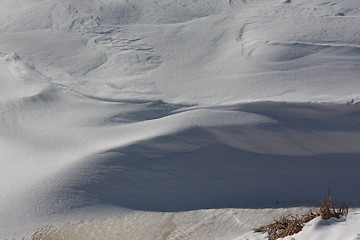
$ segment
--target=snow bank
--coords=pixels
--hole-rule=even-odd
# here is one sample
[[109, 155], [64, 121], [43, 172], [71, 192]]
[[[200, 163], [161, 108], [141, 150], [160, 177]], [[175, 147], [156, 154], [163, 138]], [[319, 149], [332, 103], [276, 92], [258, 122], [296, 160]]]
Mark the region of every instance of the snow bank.
[[301, 213], [307, 210], [300, 208], [292, 209], [221, 209], [202, 210], [172, 213], [146, 212], [132, 212], [124, 214], [120, 217], [115, 214], [110, 217], [100, 219], [84, 221], [72, 223], [59, 224], [39, 229], [33, 236], [34, 239], [51, 239], [53, 240], [66, 238], [71, 239], [85, 239], [92, 236], [95, 238], [105, 238], [109, 240], [122, 238], [138, 240], [147, 239], [175, 239], [179, 238], [188, 240], [195, 239], [233, 239], [234, 237], [250, 230], [254, 224], [265, 223], [271, 220], [271, 216], [275, 214], [287, 214], [291, 212]]

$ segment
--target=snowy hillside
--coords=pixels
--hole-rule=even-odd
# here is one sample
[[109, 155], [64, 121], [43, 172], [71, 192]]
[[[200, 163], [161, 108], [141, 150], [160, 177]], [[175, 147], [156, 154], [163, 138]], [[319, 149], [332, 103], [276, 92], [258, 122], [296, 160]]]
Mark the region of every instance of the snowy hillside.
[[[354, 207], [360, 206], [360, 192], [357, 188], [360, 150], [360, 0], [81, 0], [1, 0], [0, 8], [0, 238], [31, 236], [37, 228], [84, 220], [92, 222], [108, 218], [136, 220], [140, 226], [154, 216], [158, 227], [177, 239], [207, 239], [233, 239], [258, 224], [256, 218], [271, 220], [270, 209], [254, 215], [254, 209], [311, 206], [329, 190], [338, 198], [344, 198]], [[162, 221], [171, 217], [176, 223], [176, 228], [164, 229]], [[181, 226], [192, 219], [198, 219], [198, 225], [190, 231]], [[208, 236], [199, 232], [221, 232], [222, 236]], [[151, 225], [144, 225], [142, 232], [154, 231]], [[216, 224], [227, 231], [213, 231]]]

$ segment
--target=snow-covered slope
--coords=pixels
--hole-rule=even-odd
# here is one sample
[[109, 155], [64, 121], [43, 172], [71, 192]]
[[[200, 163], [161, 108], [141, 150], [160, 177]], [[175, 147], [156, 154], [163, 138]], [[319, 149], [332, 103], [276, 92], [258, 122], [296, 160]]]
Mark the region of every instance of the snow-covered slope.
[[167, 212], [230, 207], [279, 207], [311, 204], [330, 189], [336, 197], [343, 197], [355, 205], [360, 203], [360, 192], [353, 187], [360, 179], [357, 170], [360, 153], [360, 81], [360, 2], [356, 0], [294, 0], [290, 1], [270, 0], [136, 0], [1, 0], [0, 12], [0, 237], [11, 237], [44, 225], [62, 220], [106, 217], [106, 212], [116, 211], [120, 216], [128, 213], [129, 209]]

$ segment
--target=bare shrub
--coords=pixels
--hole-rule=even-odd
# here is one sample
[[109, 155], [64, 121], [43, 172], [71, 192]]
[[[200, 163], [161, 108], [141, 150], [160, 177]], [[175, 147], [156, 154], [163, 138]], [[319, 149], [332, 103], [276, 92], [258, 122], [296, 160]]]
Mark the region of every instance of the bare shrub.
[[269, 237], [269, 240], [274, 240], [295, 234], [301, 231], [304, 225], [308, 222], [317, 217], [321, 216], [321, 218], [327, 220], [333, 217], [336, 218], [340, 218], [340, 217], [348, 214], [348, 207], [345, 202], [341, 202], [337, 210], [335, 208], [330, 191], [324, 199], [319, 201], [320, 203], [319, 209], [311, 209], [307, 214], [300, 216], [289, 215], [280, 217], [279, 219], [274, 219], [274, 223], [254, 229], [255, 232], [268, 233]]

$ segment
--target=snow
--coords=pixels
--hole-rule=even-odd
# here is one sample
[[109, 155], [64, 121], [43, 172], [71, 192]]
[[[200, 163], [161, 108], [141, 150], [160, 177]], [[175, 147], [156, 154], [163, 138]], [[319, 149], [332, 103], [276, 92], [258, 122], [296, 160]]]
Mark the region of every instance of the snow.
[[85, 239], [91, 236], [95, 238], [101, 238], [105, 236], [108, 240], [118, 239], [120, 235], [123, 239], [132, 239], [136, 240], [147, 239], [231, 239], [251, 229], [253, 224], [265, 223], [269, 220], [268, 216], [275, 214], [287, 214], [290, 212], [303, 212], [305, 209], [295, 208], [290, 209], [217, 209], [201, 210], [181, 212], [128, 212], [120, 217], [116, 216], [117, 212], [112, 214], [107, 213], [107, 218], [60, 224], [55, 226], [39, 229], [34, 239], [41, 239], [41, 237], [48, 239], [60, 239], [63, 237], [70, 239]]
[[[161, 229], [168, 234], [167, 238], [179, 236], [185, 239], [232, 239], [271, 219], [273, 211], [281, 213], [290, 210], [285, 208], [312, 205], [329, 190], [338, 198], [344, 198], [355, 207], [359, 205], [360, 193], [354, 185], [360, 180], [357, 170], [359, 155], [360, 57], [359, 26], [360, 2], [355, 0], [294, 0], [290, 1], [270, 0], [178, 0], [63, 0], [1, 0], [0, 14], [0, 238], [30, 237], [36, 230], [50, 224], [70, 232], [80, 224], [85, 230], [97, 225], [100, 231], [118, 231], [111, 226], [136, 223], [140, 238]], [[177, 227], [168, 229], [168, 219], [173, 219]], [[343, 225], [357, 220], [354, 213]]]

